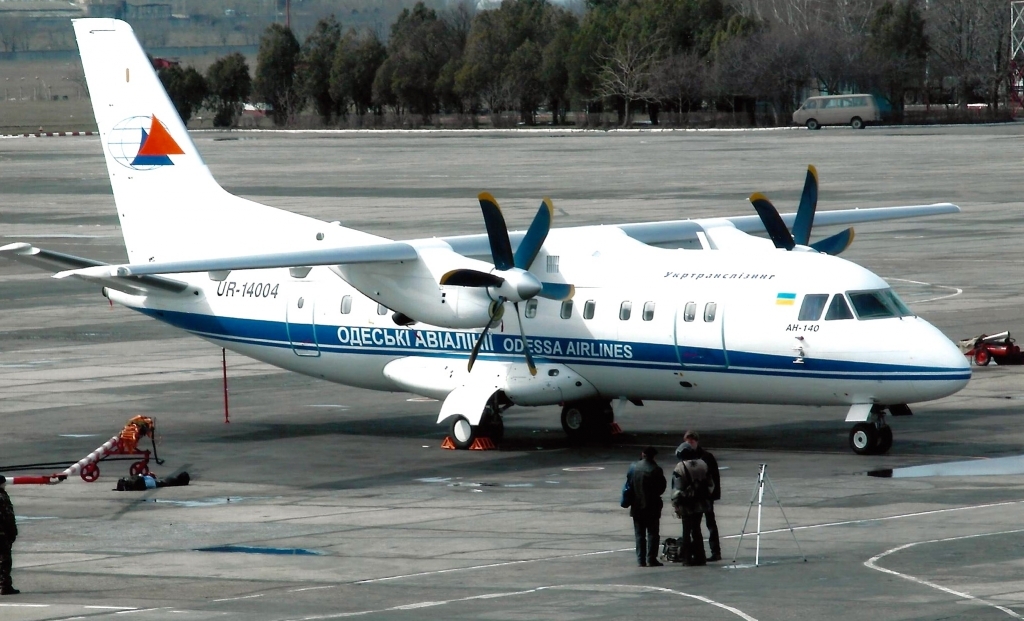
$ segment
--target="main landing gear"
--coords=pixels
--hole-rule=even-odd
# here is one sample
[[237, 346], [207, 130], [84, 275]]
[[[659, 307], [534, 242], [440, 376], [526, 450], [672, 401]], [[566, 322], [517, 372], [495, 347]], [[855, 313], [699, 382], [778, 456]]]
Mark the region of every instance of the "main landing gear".
[[501, 442], [504, 436], [504, 427], [501, 413], [511, 406], [510, 402], [500, 399], [495, 395], [483, 410], [483, 414], [478, 425], [472, 425], [466, 417], [459, 415], [451, 418], [449, 430], [449, 436], [456, 449], [469, 449], [476, 440], [481, 437], [489, 438], [493, 443], [497, 444]]
[[854, 425], [849, 434], [849, 441], [850, 447], [857, 455], [878, 455], [887, 453], [892, 448], [893, 438], [893, 431], [885, 421], [887, 411], [894, 416], [908, 415], [912, 413], [907, 405], [901, 404], [892, 406], [872, 405], [868, 420]]
[[614, 413], [610, 401], [596, 399], [565, 404], [562, 410], [561, 421], [563, 429], [570, 440], [597, 439], [605, 439], [612, 434], [612, 425], [614, 421]]

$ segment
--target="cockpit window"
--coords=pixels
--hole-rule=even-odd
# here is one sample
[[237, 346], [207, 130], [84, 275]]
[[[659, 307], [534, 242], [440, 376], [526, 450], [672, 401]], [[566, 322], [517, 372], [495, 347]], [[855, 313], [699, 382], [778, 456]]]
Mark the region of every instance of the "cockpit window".
[[858, 318], [862, 320], [879, 318], [900, 317], [912, 315], [912, 313], [891, 289], [884, 289], [875, 291], [847, 292]]
[[913, 316], [914, 314], [906, 305], [898, 295], [891, 289], [882, 290], [887, 296], [892, 305], [897, 312], [898, 316]]
[[854, 316], [847, 303], [843, 293], [836, 293], [833, 298], [825, 317], [825, 321], [854, 319]]
[[798, 317], [798, 321], [819, 321], [828, 299], [828, 294], [809, 294], [804, 296]]

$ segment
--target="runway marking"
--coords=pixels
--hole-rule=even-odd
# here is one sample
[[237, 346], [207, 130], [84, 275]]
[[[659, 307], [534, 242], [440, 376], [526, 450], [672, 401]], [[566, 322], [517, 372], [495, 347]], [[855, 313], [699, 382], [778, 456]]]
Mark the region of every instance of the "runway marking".
[[892, 277], [888, 279], [903, 282], [940, 288], [954, 291], [954, 293], [948, 295], [922, 300], [916, 300], [912, 302], [915, 304], [919, 304], [937, 301], [954, 297], [958, 295], [962, 294], [963, 290], [952, 286], [938, 285], [930, 283], [899, 278]]
[[[540, 558], [519, 560], [437, 570], [355, 581], [351, 584], [369, 584], [418, 577], [519, 565], [611, 554], [635, 551], [633, 547]], [[924, 511], [874, 518], [868, 518], [799, 526], [793, 526], [793, 530], [806, 530], [892, 520], [970, 510], [1023, 504], [1024, 500], [1019, 500]], [[761, 535], [789, 532], [789, 527], [762, 531]], [[722, 536], [721, 539], [739, 539], [739, 534]], [[749, 537], [753, 533], [745, 533], [744, 537]]]
[[930, 582], [920, 578], [878, 566], [876, 562], [887, 556], [918, 545], [963, 540], [998, 535], [1022, 533], [1024, 529], [1013, 530], [929, 540], [910, 543], [893, 548], [873, 557], [863, 564], [867, 567], [888, 574], [965, 599], [987, 606], [992, 607], [1003, 612], [1016, 619], [1024, 619], [1021, 615], [1008, 608], [978, 597]]
[[50, 607], [46, 604], [18, 604], [0, 603], [0, 607], [16, 607], [35, 608], [39, 608]]
[[327, 585], [325, 586], [307, 587], [303, 588], [293, 589], [288, 590], [287, 592], [301, 592], [317, 590], [330, 589], [336, 588], [339, 585]]
[[667, 588], [642, 585], [608, 584], [570, 584], [545, 586], [517, 591], [490, 593], [446, 600], [417, 602], [376, 610], [369, 610], [302, 617], [287, 621], [319, 621], [397, 611], [413, 610], [479, 600], [488, 600], [534, 594], [546, 591], [565, 590], [585, 590], [606, 592], [613, 590], [642, 593], [655, 593], [680, 596], [696, 600], [729, 612], [745, 621], [757, 621], [757, 619], [734, 607], [703, 596]]
[[136, 610], [136, 607], [116, 606], [108, 606], [90, 605], [86, 605], [82, 608], [89, 609], [114, 610]]
[[219, 599], [212, 600], [212, 602], [218, 602], [233, 601], [250, 599], [262, 597], [266, 594], [261, 593], [259, 594], [255, 594], [253, 595], [236, 597]]

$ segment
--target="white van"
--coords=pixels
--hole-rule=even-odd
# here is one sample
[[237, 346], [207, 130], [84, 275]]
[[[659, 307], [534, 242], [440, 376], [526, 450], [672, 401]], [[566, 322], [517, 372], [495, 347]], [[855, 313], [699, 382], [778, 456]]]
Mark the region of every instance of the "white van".
[[819, 96], [808, 98], [798, 110], [793, 113], [793, 124], [806, 125], [808, 129], [816, 130], [825, 125], [843, 125], [848, 124], [855, 129], [862, 129], [866, 124], [881, 121], [881, 114], [879, 108], [873, 96], [869, 94], [855, 94], [851, 95]]

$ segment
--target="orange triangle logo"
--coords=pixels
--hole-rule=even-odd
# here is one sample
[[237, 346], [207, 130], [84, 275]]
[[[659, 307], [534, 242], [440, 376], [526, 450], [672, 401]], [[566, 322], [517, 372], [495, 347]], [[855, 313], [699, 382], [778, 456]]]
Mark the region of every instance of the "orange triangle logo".
[[146, 141], [140, 148], [138, 152], [138, 156], [160, 156], [184, 154], [184, 152], [167, 131], [155, 115], [153, 115], [150, 129]]

